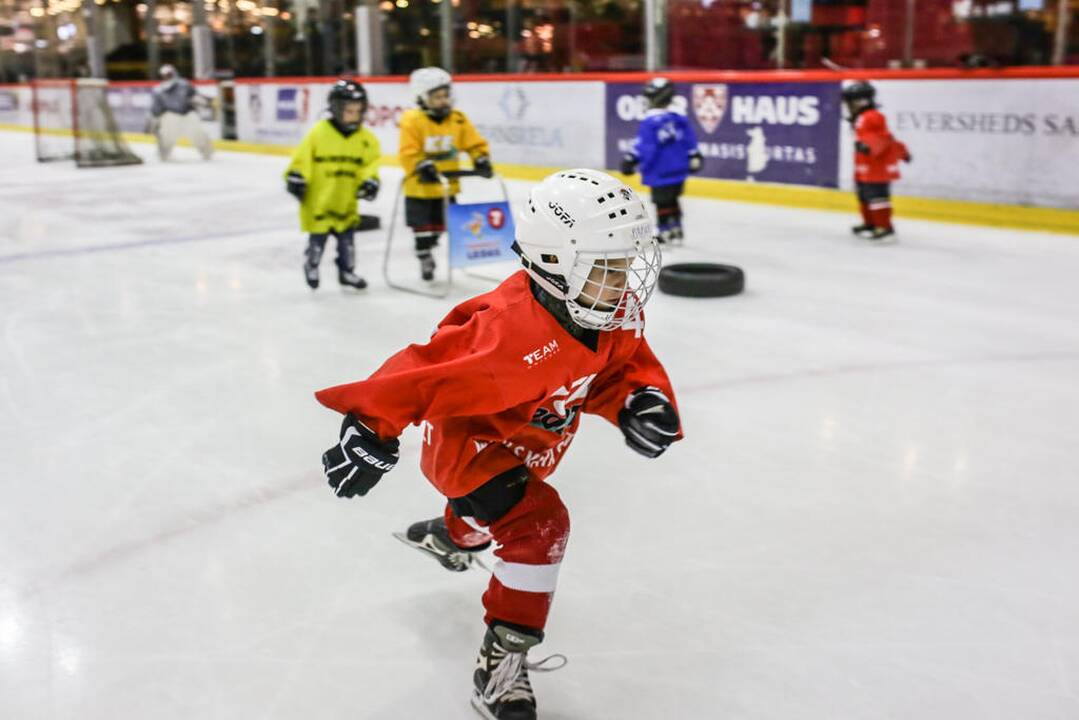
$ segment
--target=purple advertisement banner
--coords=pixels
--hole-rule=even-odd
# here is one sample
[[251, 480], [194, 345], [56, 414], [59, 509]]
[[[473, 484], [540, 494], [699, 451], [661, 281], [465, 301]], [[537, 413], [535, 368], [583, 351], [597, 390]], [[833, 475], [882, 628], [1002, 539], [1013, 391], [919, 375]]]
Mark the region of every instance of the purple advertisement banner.
[[[841, 115], [840, 82], [773, 82], [766, 83], [675, 83], [676, 95], [671, 106], [684, 112], [693, 125], [704, 160], [701, 177], [838, 187], [839, 141]], [[633, 147], [639, 123], [648, 107], [639, 84], [608, 83], [606, 100], [607, 134], [606, 163], [608, 167], [618, 167], [623, 154]]]

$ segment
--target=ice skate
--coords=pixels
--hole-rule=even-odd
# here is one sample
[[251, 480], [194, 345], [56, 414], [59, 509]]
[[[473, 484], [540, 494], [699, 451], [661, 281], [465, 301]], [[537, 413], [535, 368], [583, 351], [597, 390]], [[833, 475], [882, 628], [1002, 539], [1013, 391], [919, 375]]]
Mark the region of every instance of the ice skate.
[[864, 223], [859, 225], [851, 227], [852, 234], [859, 236], [863, 236], [868, 233], [874, 231], [874, 226]]
[[434, 279], [435, 267], [435, 260], [429, 255], [420, 258], [421, 278], [425, 281], [431, 281]]
[[477, 554], [490, 547], [490, 542], [471, 548], [463, 548], [456, 545], [450, 537], [444, 518], [438, 517], [432, 519], [413, 523], [405, 533], [394, 533], [394, 537], [436, 559], [444, 568], [456, 572], [462, 572], [475, 565], [486, 568]]
[[[490, 720], [535, 720], [537, 716], [537, 706], [535, 696], [529, 680], [529, 671], [548, 672], [562, 668], [567, 662], [565, 656], [558, 654], [550, 656], [536, 663], [527, 662], [527, 652], [540, 642], [540, 638], [528, 633], [496, 624], [487, 631], [478, 656], [473, 678], [474, 688], [471, 703], [481, 716]], [[548, 667], [544, 666], [550, 661], [562, 662]]]
[[318, 288], [320, 279], [318, 266], [305, 263], [304, 266], [304, 274], [307, 285], [313, 290]]
[[673, 245], [682, 245], [684, 240], [684, 234], [682, 224], [676, 224], [670, 228], [670, 233], [667, 243]]
[[894, 238], [895, 232], [893, 228], [886, 228], [874, 227], [868, 235], [864, 236], [873, 241], [881, 241], [890, 238]]
[[365, 279], [357, 275], [351, 271], [340, 270], [338, 276], [339, 282], [342, 287], [350, 287], [358, 290], [365, 289], [367, 286]]
[[313, 290], [318, 288], [320, 283], [319, 265], [321, 261], [325, 243], [325, 236], [312, 236], [309, 240], [308, 246], [305, 250], [304, 274], [307, 285]]

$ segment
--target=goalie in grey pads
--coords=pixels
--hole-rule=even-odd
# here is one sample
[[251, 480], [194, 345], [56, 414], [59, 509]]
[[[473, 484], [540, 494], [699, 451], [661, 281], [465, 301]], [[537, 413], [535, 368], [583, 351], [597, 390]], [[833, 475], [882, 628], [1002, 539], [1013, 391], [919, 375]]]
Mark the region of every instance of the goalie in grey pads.
[[172, 65], [166, 64], [159, 69], [162, 82], [152, 90], [151, 123], [151, 130], [157, 139], [159, 155], [162, 161], [168, 160], [178, 140], [185, 137], [192, 142], [204, 159], [209, 160], [214, 152], [212, 142], [203, 127], [195, 106], [209, 101], [198, 94], [192, 84], [180, 76]]

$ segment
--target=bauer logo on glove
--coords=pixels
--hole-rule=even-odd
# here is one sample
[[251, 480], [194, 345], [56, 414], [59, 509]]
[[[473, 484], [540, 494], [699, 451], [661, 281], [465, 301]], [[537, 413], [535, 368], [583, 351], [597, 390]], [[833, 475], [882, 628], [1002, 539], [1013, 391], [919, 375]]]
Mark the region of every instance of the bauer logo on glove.
[[381, 479], [382, 475], [394, 468], [399, 456], [399, 443], [397, 439], [383, 441], [368, 427], [349, 413], [342, 423], [340, 442], [324, 453], [322, 459], [324, 473], [330, 486], [338, 497], [363, 496]]

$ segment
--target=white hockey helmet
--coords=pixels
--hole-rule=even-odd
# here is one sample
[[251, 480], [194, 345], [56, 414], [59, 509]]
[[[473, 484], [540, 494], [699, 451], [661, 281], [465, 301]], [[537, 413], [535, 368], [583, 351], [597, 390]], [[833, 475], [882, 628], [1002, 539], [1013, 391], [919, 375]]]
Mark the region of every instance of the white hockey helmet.
[[605, 173], [588, 169], [570, 169], [549, 175], [531, 190], [527, 204], [518, 214], [515, 246], [527, 271], [540, 286], [554, 297], [564, 301], [574, 322], [589, 329], [612, 330], [638, 320], [641, 310], [653, 291], [661, 264], [661, 257], [652, 222], [640, 197], [623, 182]]
[[452, 79], [450, 74], [441, 68], [432, 66], [418, 69], [412, 72], [409, 77], [409, 85], [411, 93], [421, 108], [430, 111], [429, 104], [429, 96], [431, 92], [441, 88], [448, 88], [451, 92], [451, 106], [452, 104]]

